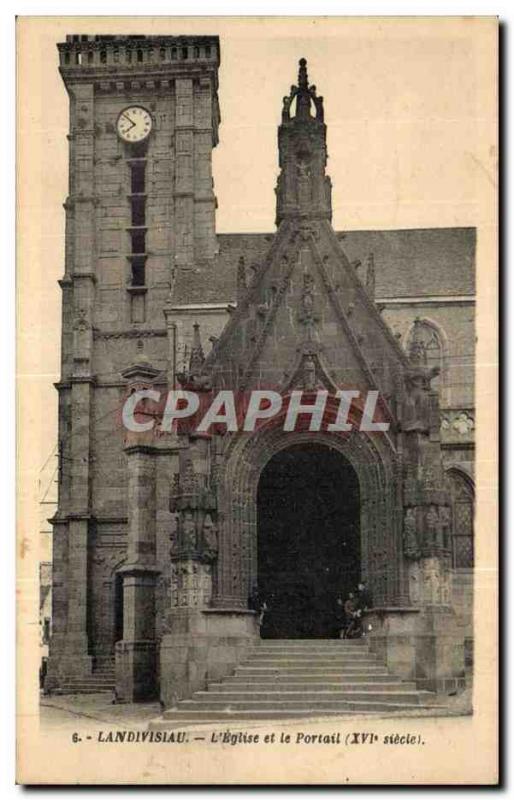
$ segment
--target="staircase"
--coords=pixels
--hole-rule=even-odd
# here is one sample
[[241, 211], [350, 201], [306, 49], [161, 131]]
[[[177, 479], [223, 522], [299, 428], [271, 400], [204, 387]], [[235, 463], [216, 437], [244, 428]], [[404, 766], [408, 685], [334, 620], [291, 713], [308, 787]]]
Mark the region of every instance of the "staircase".
[[429, 707], [433, 708], [434, 693], [417, 690], [414, 683], [403, 681], [389, 674], [387, 670], [370, 651], [366, 640], [311, 640], [264, 640], [250, 652], [246, 660], [237, 667], [234, 674], [218, 683], [209, 684], [206, 691], [197, 691], [191, 699], [180, 701], [176, 707], [165, 712], [162, 718], [151, 723], [151, 729], [161, 730], [185, 723], [224, 722], [255, 719], [287, 719], [314, 716], [337, 716], [347, 714], [398, 712]]
[[104, 659], [95, 667], [91, 675], [84, 677], [69, 678], [60, 688], [59, 694], [90, 694], [102, 692], [113, 692], [115, 685], [115, 676], [114, 661]]

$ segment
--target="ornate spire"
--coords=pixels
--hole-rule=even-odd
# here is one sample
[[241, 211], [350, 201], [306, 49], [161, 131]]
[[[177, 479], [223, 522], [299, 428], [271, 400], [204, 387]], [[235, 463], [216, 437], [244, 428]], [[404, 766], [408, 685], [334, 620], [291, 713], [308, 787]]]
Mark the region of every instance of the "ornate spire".
[[[304, 121], [315, 119], [322, 122], [324, 117], [323, 104], [323, 97], [318, 97], [315, 84], [309, 87], [307, 69], [307, 62], [305, 58], [299, 60], [298, 85], [291, 86], [290, 95], [283, 98], [283, 108], [282, 119], [283, 123], [290, 121], [291, 119]], [[296, 98], [296, 107], [295, 116], [292, 118], [290, 112], [292, 101]], [[311, 114], [311, 104], [314, 105], [315, 113], [314, 118]]]
[[189, 371], [189, 375], [196, 377], [202, 373], [202, 370], [205, 359], [200, 336], [200, 327], [198, 323], [195, 323], [193, 327], [193, 342], [190, 356]]
[[303, 119], [310, 118], [310, 112], [311, 98], [308, 85], [307, 64], [306, 59], [302, 58], [299, 62], [298, 87], [295, 91], [296, 97], [296, 118]]
[[279, 160], [281, 171], [276, 189], [277, 199], [277, 225], [286, 217], [294, 218], [331, 219], [331, 183], [325, 172], [327, 158], [326, 147], [326, 127], [324, 123], [323, 98], [317, 95], [316, 86], [309, 84], [306, 59], [302, 58], [299, 62], [298, 83], [292, 86], [289, 95], [283, 98], [282, 123], [279, 128]]

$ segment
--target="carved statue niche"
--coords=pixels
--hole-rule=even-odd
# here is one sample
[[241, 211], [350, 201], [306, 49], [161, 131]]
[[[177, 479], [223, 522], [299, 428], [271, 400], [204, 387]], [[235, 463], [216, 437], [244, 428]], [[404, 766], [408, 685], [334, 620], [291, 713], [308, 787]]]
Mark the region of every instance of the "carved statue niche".
[[181, 490], [180, 478], [180, 474], [178, 472], [173, 474], [171, 488], [170, 486], [169, 504], [169, 508], [170, 512], [175, 513], [177, 509], [177, 501], [179, 497]]
[[302, 367], [302, 377], [303, 389], [306, 391], [313, 391], [317, 388], [316, 371], [316, 366], [313, 358], [308, 354], [304, 359]]
[[404, 532], [403, 537], [404, 553], [405, 557], [412, 560], [416, 560], [420, 558], [421, 552], [419, 541], [417, 526], [416, 512], [414, 508], [410, 507], [406, 509], [404, 519]]
[[197, 544], [196, 526], [191, 511], [187, 510], [184, 513], [182, 521], [182, 546], [189, 551], [195, 551]]
[[91, 327], [88, 317], [87, 310], [83, 308], [79, 308], [73, 325], [74, 351], [75, 358], [79, 358], [86, 355], [87, 353], [89, 334]]
[[437, 506], [431, 505], [426, 513], [425, 522], [425, 529], [426, 533], [425, 546], [431, 549], [441, 547], [441, 526]]
[[426, 349], [422, 334], [421, 320], [415, 319], [413, 332], [409, 343], [408, 354], [411, 366], [407, 372], [406, 379], [408, 394], [405, 402], [404, 427], [406, 431], [415, 431], [428, 434], [433, 424], [433, 412], [430, 394], [431, 390], [431, 381], [439, 374], [440, 370], [438, 366], [428, 367]]
[[217, 558], [218, 552], [218, 536], [217, 529], [210, 514], [206, 514], [204, 520], [202, 529], [203, 551], [205, 558], [209, 561], [213, 561]]
[[425, 376], [419, 373], [413, 373], [407, 377], [408, 394], [405, 401], [403, 417], [404, 419], [404, 430], [407, 432], [413, 432], [428, 433], [430, 429], [431, 413], [431, 407], [429, 394], [429, 390]]
[[311, 201], [312, 197], [311, 176], [308, 161], [303, 156], [299, 156], [296, 163], [297, 181], [297, 193], [299, 205], [308, 205]]
[[169, 540], [170, 538], [170, 548], [169, 553], [172, 558], [176, 556], [178, 552], [179, 544], [179, 528], [178, 515], [174, 514], [172, 519], [172, 523], [170, 527]]
[[319, 321], [319, 315], [316, 311], [315, 307], [314, 284], [314, 279], [310, 273], [305, 272], [303, 276], [303, 284], [300, 302], [300, 307], [298, 313], [298, 320], [305, 328], [305, 339], [313, 339], [312, 333], [314, 324]]

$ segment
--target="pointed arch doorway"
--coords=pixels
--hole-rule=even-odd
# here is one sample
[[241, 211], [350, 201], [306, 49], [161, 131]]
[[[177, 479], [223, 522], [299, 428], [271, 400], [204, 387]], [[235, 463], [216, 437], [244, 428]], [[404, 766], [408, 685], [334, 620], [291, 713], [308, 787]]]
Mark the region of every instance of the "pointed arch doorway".
[[261, 630], [261, 638], [330, 638], [338, 635], [337, 598], [354, 589], [361, 576], [360, 496], [358, 476], [350, 463], [339, 451], [317, 442], [293, 445], [274, 454], [262, 470], [257, 490], [257, 553], [259, 590], [269, 606]]

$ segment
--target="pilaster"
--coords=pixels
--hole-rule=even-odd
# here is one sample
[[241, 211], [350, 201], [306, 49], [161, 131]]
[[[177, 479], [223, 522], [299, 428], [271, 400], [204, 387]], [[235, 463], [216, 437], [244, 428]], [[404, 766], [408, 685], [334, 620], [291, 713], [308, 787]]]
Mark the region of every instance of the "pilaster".
[[[128, 487], [127, 496], [128, 535], [126, 564], [118, 571], [123, 579], [123, 639], [115, 644], [116, 673], [116, 693], [119, 701], [130, 702], [148, 699], [155, 696], [157, 688], [155, 627], [155, 582], [161, 570], [156, 566], [156, 462], [157, 448], [146, 434], [133, 433], [128, 436], [126, 446]], [[130, 368], [123, 373], [132, 389], [149, 387], [159, 373], [143, 357], [141, 364]]]

